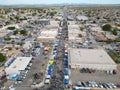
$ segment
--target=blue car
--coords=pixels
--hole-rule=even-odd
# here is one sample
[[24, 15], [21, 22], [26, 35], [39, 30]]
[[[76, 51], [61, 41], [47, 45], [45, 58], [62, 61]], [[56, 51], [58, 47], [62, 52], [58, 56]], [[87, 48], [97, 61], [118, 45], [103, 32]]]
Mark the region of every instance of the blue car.
[[56, 52], [53, 52], [53, 55], [56, 55]]
[[64, 55], [64, 59], [68, 59], [68, 56], [66, 55]]
[[64, 82], [65, 84], [69, 84], [69, 80], [65, 79]]
[[68, 68], [65, 68], [64, 71], [64, 75], [68, 75]]
[[68, 75], [68, 71], [64, 71], [64, 74], [67, 75]]
[[53, 73], [50, 71], [48, 71], [48, 75], [51, 75]]
[[65, 72], [67, 70], [68, 72], [68, 68], [64, 68]]
[[50, 67], [49, 66], [48, 71], [52, 71], [54, 69]]
[[64, 61], [63, 64], [68, 66], [68, 62], [66, 61]]
[[42, 48], [40, 46], [36, 46], [35, 48]]

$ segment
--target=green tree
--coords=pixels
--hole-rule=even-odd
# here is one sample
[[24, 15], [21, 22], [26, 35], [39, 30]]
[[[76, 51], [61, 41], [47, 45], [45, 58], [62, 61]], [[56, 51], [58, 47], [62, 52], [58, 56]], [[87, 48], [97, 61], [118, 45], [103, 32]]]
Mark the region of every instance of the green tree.
[[8, 25], [11, 23], [8, 21], [6, 21], [5, 24]]
[[118, 63], [119, 57], [119, 53], [118, 53], [114, 51], [109, 51], [108, 53], [115, 62]]
[[117, 35], [118, 34], [116, 29], [115, 29], [112, 31], [113, 35]]
[[96, 23], [96, 21], [93, 21], [93, 23]]
[[1, 53], [0, 54], [0, 62], [2, 62], [6, 60], [6, 56]]
[[79, 37], [82, 37], [82, 34], [79, 34]]
[[4, 40], [9, 41], [12, 39], [8, 36], [9, 37], [4, 37]]
[[120, 42], [120, 38], [116, 38], [115, 42], [116, 40], [116, 42]]
[[110, 24], [107, 24], [105, 25], [101, 28], [105, 31], [111, 31], [112, 27]]
[[14, 17], [16, 18], [14, 19], [19, 20], [19, 17], [17, 16]]
[[12, 50], [12, 47], [7, 47], [7, 49]]
[[111, 43], [115, 41], [113, 40], [110, 39], [106, 40], [106, 43]]
[[18, 30], [16, 30], [13, 32], [13, 36], [14, 35], [18, 34]]
[[20, 34], [27, 35], [27, 31], [26, 30], [22, 30], [21, 29]]
[[54, 16], [56, 13], [57, 12], [50, 12], [50, 16]]
[[13, 30], [16, 28], [14, 27], [9, 27], [6, 29]]
[[23, 42], [20, 42], [16, 44], [22, 46], [23, 44]]
[[80, 30], [83, 31], [85, 29], [82, 27], [80, 27]]

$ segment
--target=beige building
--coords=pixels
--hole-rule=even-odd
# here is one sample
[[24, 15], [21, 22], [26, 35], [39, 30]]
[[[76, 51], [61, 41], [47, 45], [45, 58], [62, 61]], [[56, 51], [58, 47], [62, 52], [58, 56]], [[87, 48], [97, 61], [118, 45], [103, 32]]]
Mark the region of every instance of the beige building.
[[105, 33], [102, 29], [102, 28], [98, 26], [93, 26], [95, 27], [91, 27], [91, 31], [95, 33]]
[[[86, 36], [86, 32], [80, 30], [80, 26], [77, 24], [73, 25], [69, 25], [68, 28], [68, 38], [69, 40], [74, 42], [74, 41], [78, 42], [82, 42]], [[79, 37], [79, 34], [83, 35], [81, 36], [83, 37]]]
[[44, 29], [42, 29], [40, 35], [37, 39], [38, 40], [42, 42], [55, 42], [56, 41], [57, 33], [58, 35], [59, 25], [59, 21], [51, 20], [49, 25], [46, 25]]
[[110, 56], [109, 56], [105, 50], [101, 49], [69, 49], [69, 64], [71, 67], [72, 68], [87, 68], [91, 69], [104, 70], [113, 70], [117, 68], [117, 66]]
[[77, 20], [81, 20], [85, 21], [88, 20], [88, 17], [81, 15], [77, 16], [76, 17]]
[[42, 42], [50, 42], [48, 41], [52, 42], [56, 41], [56, 39], [58, 31], [57, 29], [51, 29], [47, 30], [42, 30], [40, 36], [36, 39]]
[[45, 25], [47, 26], [44, 28], [49, 29], [58, 29], [59, 27], [59, 21], [57, 21], [51, 20], [49, 25]]
[[12, 31], [4, 30], [0, 30], [0, 37], [3, 37]]

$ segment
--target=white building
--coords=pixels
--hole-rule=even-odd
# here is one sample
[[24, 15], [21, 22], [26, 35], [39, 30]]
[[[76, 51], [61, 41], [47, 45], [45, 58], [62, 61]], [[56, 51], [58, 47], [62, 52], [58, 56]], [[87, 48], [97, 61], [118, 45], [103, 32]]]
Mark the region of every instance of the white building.
[[63, 19], [62, 16], [55, 16], [54, 19], [62, 21], [61, 20]]
[[19, 36], [13, 35], [9, 36], [13, 39], [17, 38], [18, 40], [19, 38]]
[[82, 21], [88, 20], [88, 17], [81, 15], [82, 16], [77, 16], [76, 19], [79, 20], [84, 20]]
[[25, 44], [23, 46], [24, 49], [27, 50], [31, 48], [32, 46], [32, 45], [30, 41], [29, 41], [25, 42]]
[[47, 26], [44, 28], [49, 29], [58, 29], [59, 27], [59, 21], [57, 21], [51, 20], [49, 25], [45, 25]]
[[68, 28], [68, 39], [71, 41], [73, 41], [79, 38], [78, 35], [80, 32], [80, 30], [79, 25], [69, 25]]
[[68, 56], [69, 54], [69, 64], [71, 67], [72, 68], [87, 68], [101, 70], [113, 70], [117, 68], [117, 65], [115, 63], [107, 53], [102, 49], [69, 49]]
[[41, 41], [42, 42], [47, 42], [52, 41], [52, 42], [56, 41], [56, 38], [58, 33], [58, 29], [53, 29], [45, 30], [47, 29], [43, 30], [42, 30], [40, 35], [37, 39]]
[[10, 66], [5, 68], [5, 71], [8, 77], [9, 80], [13, 75], [19, 74], [17, 75], [19, 75], [22, 70], [26, 70], [25, 69], [32, 59], [32, 57], [17, 57], [14, 61]]

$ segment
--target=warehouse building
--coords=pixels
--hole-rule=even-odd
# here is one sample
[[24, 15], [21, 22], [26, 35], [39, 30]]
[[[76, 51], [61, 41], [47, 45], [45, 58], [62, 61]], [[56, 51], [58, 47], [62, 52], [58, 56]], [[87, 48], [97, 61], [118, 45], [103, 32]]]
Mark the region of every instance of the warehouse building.
[[71, 41], [75, 41], [77, 38], [77, 40], [80, 39], [81, 40], [78, 35], [80, 32], [80, 30], [79, 25], [69, 25], [68, 28], [68, 39]]
[[37, 39], [42, 42], [55, 42], [56, 40], [56, 38], [58, 33], [58, 29], [50, 29], [48, 30], [44, 29], [46, 30], [42, 30], [40, 35]]
[[100, 70], [113, 70], [117, 68], [117, 65], [115, 63], [107, 53], [105, 50], [101, 49], [69, 49], [69, 64], [71, 67], [72, 68], [86, 68]]
[[[80, 31], [80, 26], [77, 24], [73, 24], [75, 25], [68, 25], [68, 37], [69, 41], [76, 42], [83, 42], [85, 37], [86, 37], [86, 32], [82, 31]], [[81, 35], [82, 35], [82, 37], [78, 36]]]
[[12, 63], [11, 65], [5, 68], [5, 71], [8, 79], [11, 79], [13, 76], [18, 75], [21, 73], [19, 72], [26, 70], [24, 69], [28, 67], [27, 66], [30, 62], [32, 59], [32, 57], [17, 57]]
[[49, 25], [45, 25], [47, 26], [44, 28], [49, 29], [58, 29], [59, 27], [59, 21], [57, 21], [51, 20]]
[[80, 16], [76, 16], [76, 20], [81, 21], [81, 20], [85, 21], [88, 20], [88, 17], [81, 15]]
[[43, 18], [45, 19], [36, 20], [36, 23], [38, 23], [42, 25], [49, 25], [50, 24], [50, 20], [48, 19], [47, 19]]

